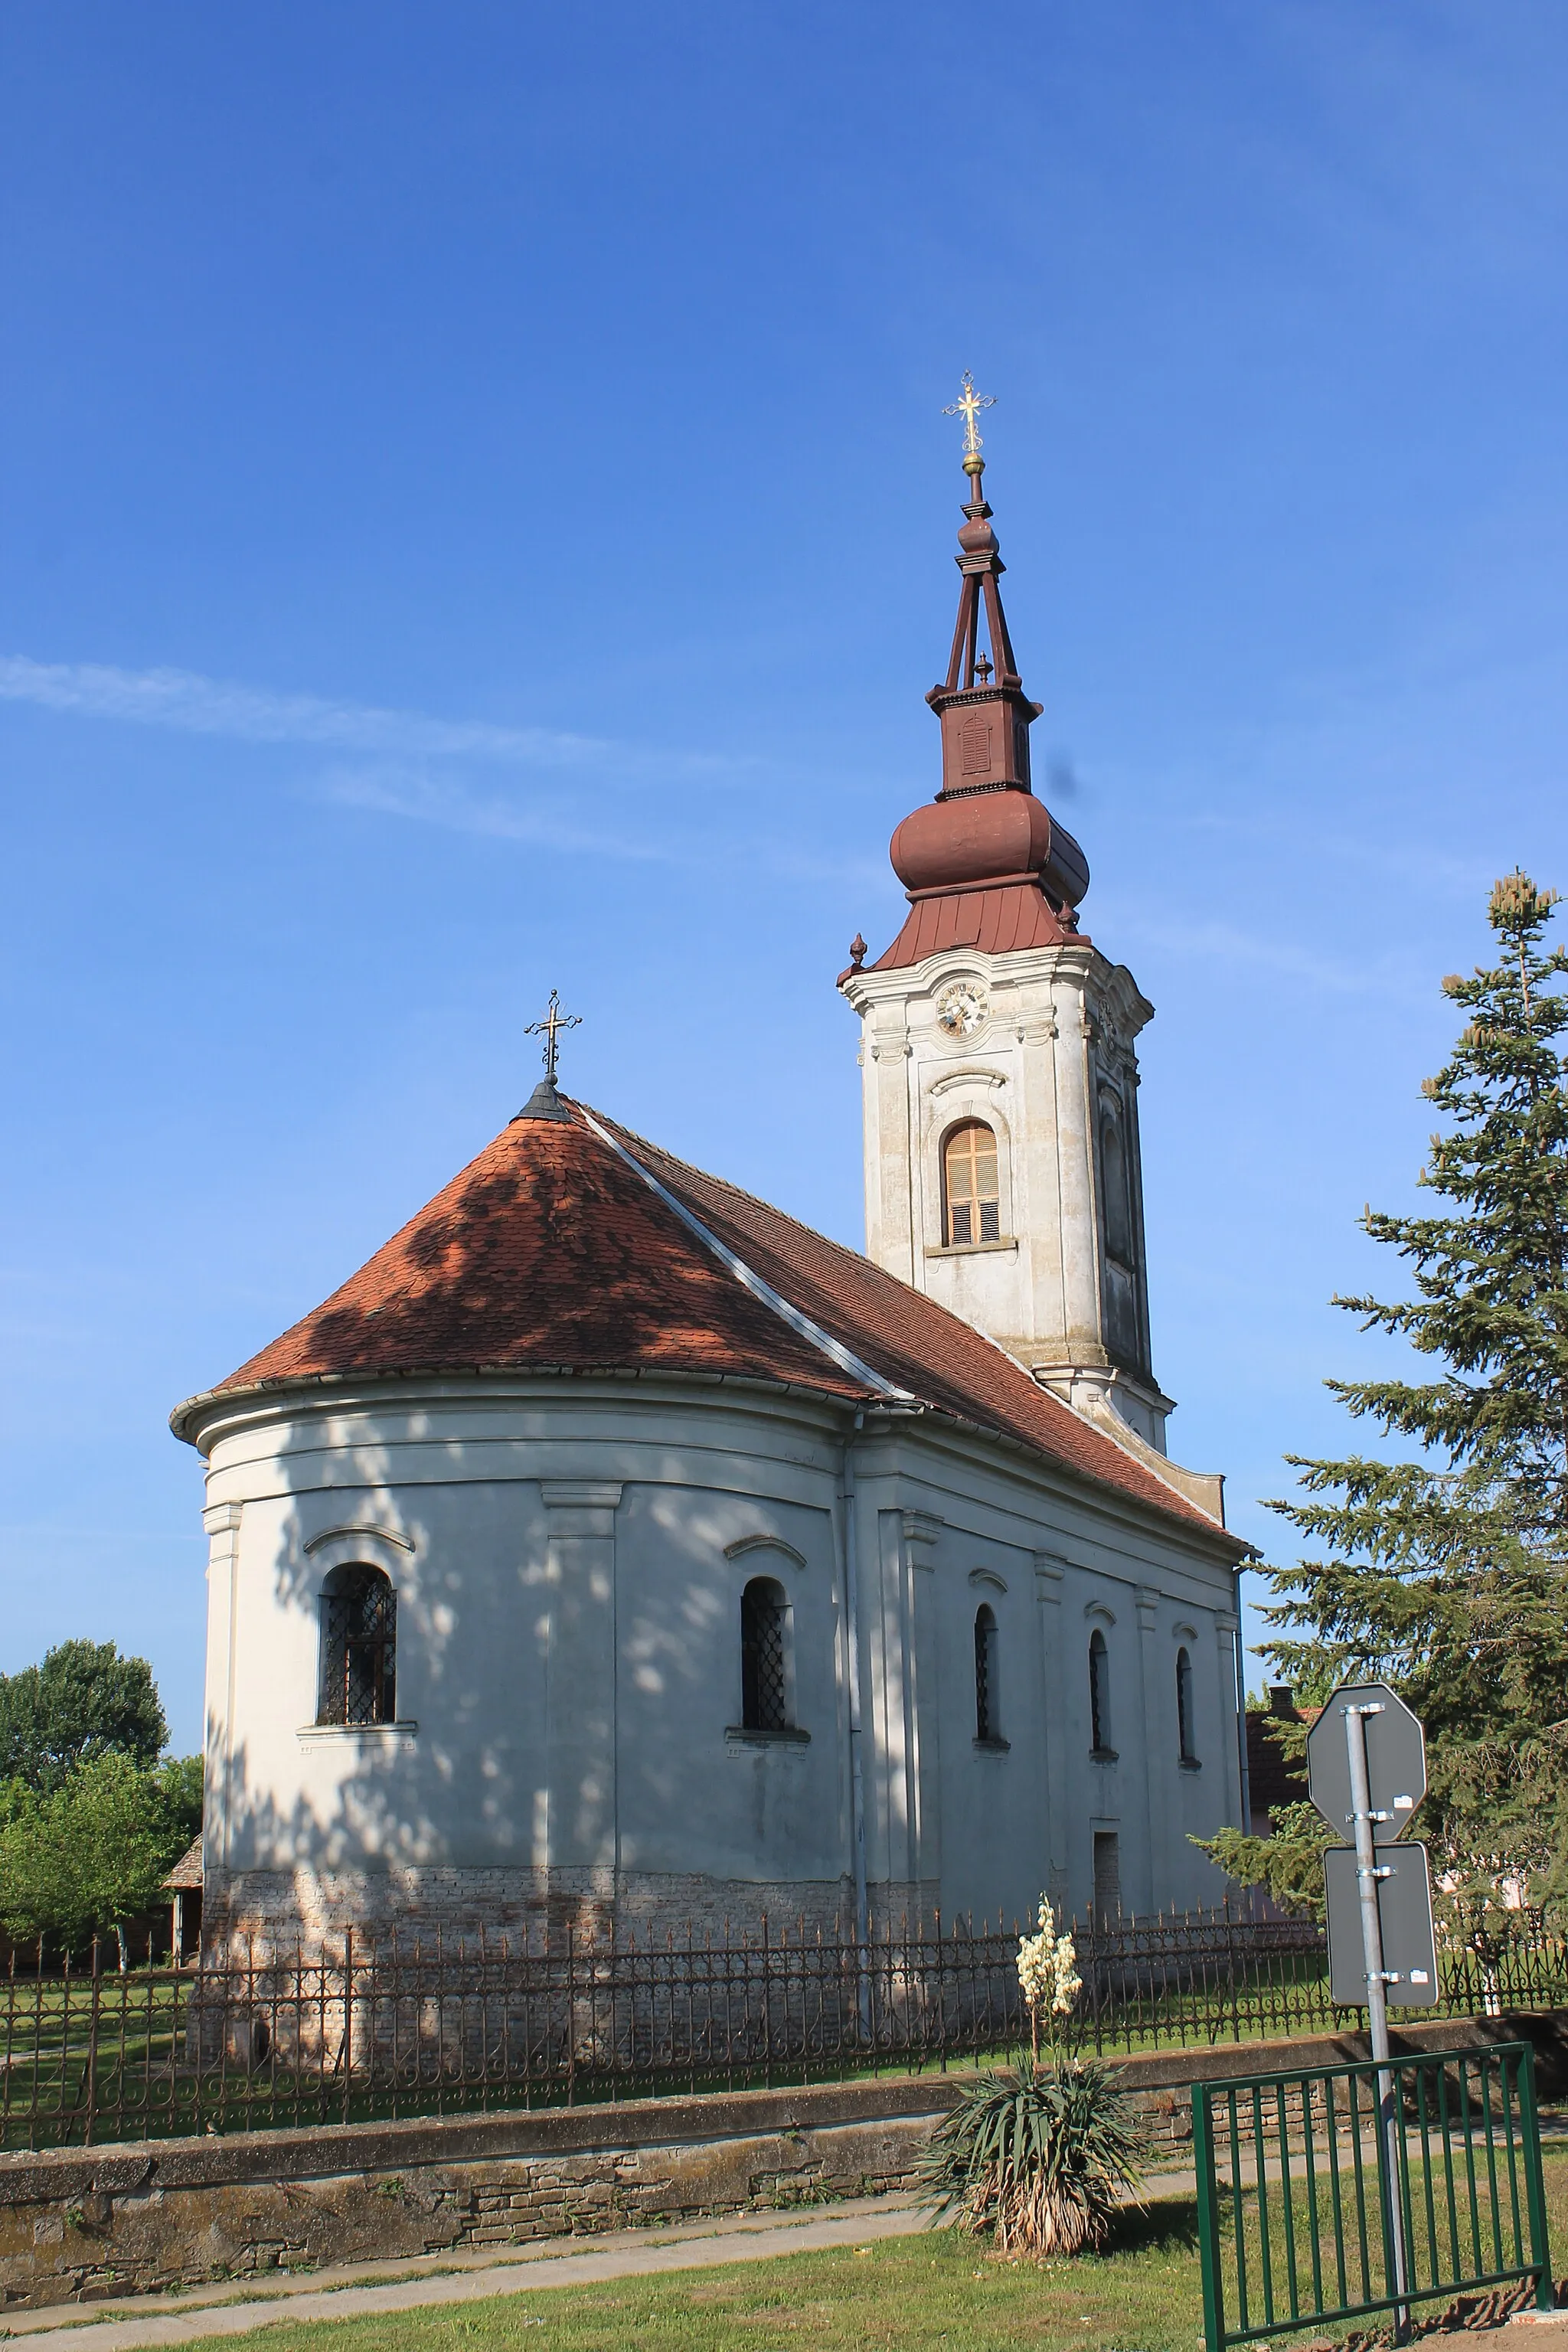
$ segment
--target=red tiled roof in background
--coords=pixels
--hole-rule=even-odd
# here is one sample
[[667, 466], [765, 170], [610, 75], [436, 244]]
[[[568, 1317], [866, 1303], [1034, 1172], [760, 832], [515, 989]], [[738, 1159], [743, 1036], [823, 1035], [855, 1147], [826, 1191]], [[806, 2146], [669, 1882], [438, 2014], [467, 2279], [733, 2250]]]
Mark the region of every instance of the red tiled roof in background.
[[202, 1835], [199, 1832], [187, 1850], [174, 1864], [161, 1884], [163, 1889], [182, 1892], [202, 1889], [204, 1883], [203, 1848]]
[[[316, 1378], [521, 1370], [704, 1371], [792, 1383], [860, 1403], [879, 1401], [878, 1388], [838, 1362], [748, 1288], [574, 1107], [570, 1120], [516, 1119], [337, 1292], [222, 1383], [218, 1393]], [[864, 1259], [759, 1201], [602, 1120], [605, 1130], [756, 1275], [873, 1371], [928, 1406], [1011, 1436], [1051, 1462], [1219, 1539], [1239, 1555], [1246, 1548], [1070, 1409], [971, 1326]]]
[[638, 1160], [766, 1281], [883, 1375], [940, 1410], [1000, 1430], [1061, 1465], [1214, 1533], [1216, 1525], [1078, 1414], [973, 1326], [871, 1263], [724, 1181], [699, 1171], [606, 1120]]

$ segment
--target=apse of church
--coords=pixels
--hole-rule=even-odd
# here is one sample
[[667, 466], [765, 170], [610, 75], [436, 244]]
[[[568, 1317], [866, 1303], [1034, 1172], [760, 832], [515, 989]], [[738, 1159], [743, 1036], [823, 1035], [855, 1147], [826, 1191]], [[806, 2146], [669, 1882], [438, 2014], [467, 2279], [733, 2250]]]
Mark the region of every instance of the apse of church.
[[940, 790], [892, 838], [909, 918], [874, 962], [858, 941], [838, 985], [861, 1019], [868, 1252], [847, 1251], [570, 1096], [557, 1061], [574, 1018], [551, 997], [540, 1082], [498, 1136], [333, 1296], [172, 1419], [206, 1463], [209, 1548], [204, 1934], [267, 1945], [355, 1928], [497, 1927], [540, 1914], [689, 1925], [1029, 1913], [1038, 1896], [1138, 1910], [1215, 1900], [1221, 1883], [1190, 1841], [1241, 1818], [1236, 1539], [1224, 1529], [1220, 1481], [1170, 1462], [1149, 1337], [1135, 1043], [1152, 1007], [1079, 927], [1086, 858], [1031, 787], [1029, 700], [1009, 641], [973, 387], [966, 383], [959, 614], [946, 677], [927, 698], [940, 723]]

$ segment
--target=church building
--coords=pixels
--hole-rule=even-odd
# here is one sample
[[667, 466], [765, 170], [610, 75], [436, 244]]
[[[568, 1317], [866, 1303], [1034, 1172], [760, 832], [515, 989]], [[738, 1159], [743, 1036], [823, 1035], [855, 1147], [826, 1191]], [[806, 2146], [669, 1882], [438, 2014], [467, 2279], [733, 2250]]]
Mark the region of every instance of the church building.
[[1237, 1539], [1224, 1529], [1220, 1480], [1172, 1464], [1149, 1335], [1135, 1043], [1152, 1008], [1079, 926], [1088, 864], [1031, 787], [1028, 700], [1008, 638], [972, 389], [967, 390], [959, 615], [946, 679], [927, 697], [941, 727], [941, 788], [892, 836], [910, 915], [876, 961], [858, 939], [838, 985], [861, 1026], [867, 1254], [837, 1245], [558, 1089], [553, 1005], [544, 1077], [521, 1112], [328, 1301], [172, 1419], [206, 1462], [208, 1565], [204, 1941], [288, 1944], [356, 1930], [500, 1929], [538, 1914], [676, 1925], [1026, 1915], [1039, 1896], [1140, 1913], [1217, 1900], [1223, 1883], [1189, 1840], [1241, 1819]]

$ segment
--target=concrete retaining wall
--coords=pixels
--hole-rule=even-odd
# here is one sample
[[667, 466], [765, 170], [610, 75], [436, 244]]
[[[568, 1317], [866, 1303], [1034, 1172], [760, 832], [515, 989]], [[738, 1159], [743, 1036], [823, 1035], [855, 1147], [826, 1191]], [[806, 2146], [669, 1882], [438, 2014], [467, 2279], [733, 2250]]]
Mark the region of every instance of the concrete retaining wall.
[[[911, 2185], [920, 2147], [955, 2096], [956, 2076], [925, 2076], [563, 2110], [253, 2133], [0, 2157], [0, 2309], [75, 2303], [285, 2269], [423, 2254], [871, 2193]], [[1192, 2082], [1264, 2069], [1323, 2066], [1366, 2055], [1364, 2037], [1345, 2036], [1178, 2052], [1120, 2062], [1169, 2155], [1189, 2139]], [[1524, 2037], [1536, 2043], [1546, 2089], [1568, 2087], [1568, 2015], [1556, 2013], [1418, 2026], [1395, 2040], [1405, 2049], [1454, 2049]]]

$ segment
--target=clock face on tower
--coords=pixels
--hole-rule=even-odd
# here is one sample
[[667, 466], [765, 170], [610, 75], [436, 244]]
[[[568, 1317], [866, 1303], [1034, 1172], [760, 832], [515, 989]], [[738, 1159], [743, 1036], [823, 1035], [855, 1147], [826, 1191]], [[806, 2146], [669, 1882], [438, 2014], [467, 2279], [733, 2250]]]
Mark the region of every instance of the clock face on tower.
[[939, 1026], [950, 1036], [961, 1038], [973, 1035], [985, 1022], [989, 1010], [988, 995], [983, 982], [964, 980], [952, 982], [942, 989], [936, 1001], [936, 1015]]

